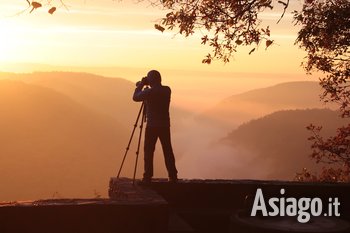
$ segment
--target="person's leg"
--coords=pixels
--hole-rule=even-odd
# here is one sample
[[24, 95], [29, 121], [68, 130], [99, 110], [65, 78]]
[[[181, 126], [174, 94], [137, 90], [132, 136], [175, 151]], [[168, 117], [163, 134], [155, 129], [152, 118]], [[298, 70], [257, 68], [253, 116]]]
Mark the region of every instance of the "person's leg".
[[143, 178], [146, 180], [150, 180], [153, 176], [153, 160], [156, 142], [158, 137], [157, 132], [154, 128], [150, 127], [146, 127], [145, 133], [144, 152], [144, 171]]
[[171, 127], [162, 127], [159, 132], [159, 136], [161, 143], [165, 160], [165, 162], [168, 173], [170, 179], [177, 179], [177, 171], [175, 163], [175, 159], [171, 143], [170, 128]]

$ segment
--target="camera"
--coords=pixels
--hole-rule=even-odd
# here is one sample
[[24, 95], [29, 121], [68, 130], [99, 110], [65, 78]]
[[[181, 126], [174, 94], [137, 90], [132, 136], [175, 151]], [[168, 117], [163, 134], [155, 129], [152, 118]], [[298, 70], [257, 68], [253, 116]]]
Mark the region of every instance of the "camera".
[[150, 86], [149, 81], [147, 77], [143, 77], [140, 82], [139, 80], [136, 84], [136, 86], [142, 85], [145, 86], [149, 86], [149, 84]]
[[143, 77], [141, 81], [144, 85], [149, 85], [149, 81], [147, 77]]

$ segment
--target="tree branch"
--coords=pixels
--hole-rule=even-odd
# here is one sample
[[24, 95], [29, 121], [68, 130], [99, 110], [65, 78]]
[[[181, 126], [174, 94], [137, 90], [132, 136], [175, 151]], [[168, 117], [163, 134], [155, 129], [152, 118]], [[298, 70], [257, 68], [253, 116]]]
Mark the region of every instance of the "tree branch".
[[289, 4], [289, 1], [291, 0], [287, 0], [287, 2], [286, 3], [282, 1], [279, 1], [277, 2], [283, 5], [284, 5], [283, 13], [282, 14], [280, 18], [277, 22], [277, 25], [279, 23], [284, 16], [287, 8], [288, 8]]

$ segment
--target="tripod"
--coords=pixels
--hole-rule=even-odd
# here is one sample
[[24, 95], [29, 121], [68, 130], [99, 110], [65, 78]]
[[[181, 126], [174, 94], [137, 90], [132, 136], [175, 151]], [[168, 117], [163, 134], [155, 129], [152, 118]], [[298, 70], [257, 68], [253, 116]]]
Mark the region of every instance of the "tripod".
[[117, 178], [118, 180], [122, 169], [128, 152], [130, 148], [130, 145], [132, 141], [132, 140], [142, 112], [141, 122], [140, 125], [140, 129], [137, 148], [136, 154], [136, 158], [133, 176], [133, 185], [135, 184], [135, 180], [137, 168], [139, 153], [143, 128], [143, 125], [146, 120], [146, 111], [145, 103], [143, 102], [138, 113], [137, 118], [135, 122], [134, 127], [131, 134], [122, 162], [118, 172]]

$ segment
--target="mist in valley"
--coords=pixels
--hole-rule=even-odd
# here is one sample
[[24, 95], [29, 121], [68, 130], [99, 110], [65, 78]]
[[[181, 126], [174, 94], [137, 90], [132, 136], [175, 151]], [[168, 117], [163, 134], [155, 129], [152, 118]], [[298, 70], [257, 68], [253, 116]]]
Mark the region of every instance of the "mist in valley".
[[[1, 155], [0, 181], [3, 187], [0, 197], [3, 201], [48, 198], [87, 197], [106, 196], [109, 178], [116, 176], [141, 103], [134, 103], [131, 98], [135, 84], [122, 78], [107, 78], [102, 76], [83, 73], [53, 72], [38, 72], [25, 74], [0, 73], [0, 124], [1, 128], [0, 141]], [[192, 109], [178, 105], [181, 98], [173, 87], [174, 96], [171, 108], [172, 140], [180, 178], [223, 179], [293, 179], [293, 175], [306, 165], [316, 169], [308, 156], [311, 152], [307, 139], [308, 133], [305, 128], [310, 123], [326, 125], [325, 134], [331, 134], [341, 123], [334, 111], [326, 109], [317, 96], [321, 93], [317, 82], [293, 82], [250, 91], [239, 94], [229, 95], [199, 114], [195, 105]], [[131, 177], [135, 160], [137, 132], [121, 175]], [[160, 144], [158, 142], [155, 157], [155, 177], [167, 177]], [[137, 177], [142, 177], [143, 163], [143, 153], [141, 148]]]

